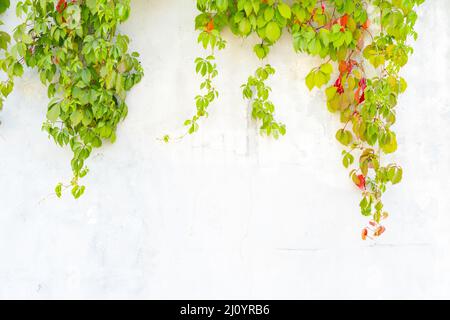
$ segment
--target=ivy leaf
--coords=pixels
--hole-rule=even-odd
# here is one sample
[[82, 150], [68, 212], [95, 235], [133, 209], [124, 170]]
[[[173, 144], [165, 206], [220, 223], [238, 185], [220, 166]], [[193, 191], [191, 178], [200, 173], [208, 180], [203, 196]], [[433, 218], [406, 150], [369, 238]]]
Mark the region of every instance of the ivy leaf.
[[13, 71], [13, 75], [19, 77], [21, 77], [23, 74], [24, 70], [22, 64], [20, 62], [16, 62], [15, 64], [14, 62]]
[[283, 17], [287, 19], [290, 19], [292, 14], [290, 6], [283, 2], [280, 2], [278, 6], [278, 10]]
[[315, 76], [313, 72], [311, 72], [307, 75], [306, 80], [306, 84], [310, 91], [314, 88], [315, 84]]
[[78, 199], [84, 194], [85, 190], [85, 186], [80, 186], [76, 185], [72, 188], [71, 192], [74, 198], [77, 199]]
[[280, 37], [281, 36], [281, 32], [280, 28], [276, 22], [269, 22], [266, 27], [265, 31], [266, 37], [269, 41], [273, 43], [277, 41]]
[[86, 0], [86, 5], [90, 10], [93, 13], [97, 12], [96, 11], [97, 0]]
[[393, 185], [397, 184], [401, 182], [403, 177], [403, 172], [402, 168], [396, 167], [390, 167], [388, 171], [388, 175], [389, 179]]
[[273, 7], [268, 6], [270, 7], [267, 7], [264, 12], [264, 18], [266, 22], [270, 21], [274, 18], [275, 12], [273, 8]]
[[327, 64], [324, 64], [320, 67], [320, 71], [328, 75], [329, 75], [333, 72], [333, 68], [331, 64], [329, 63], [325, 63]]
[[0, 48], [4, 50], [6, 50], [11, 40], [11, 38], [9, 34], [3, 31], [0, 31]]
[[266, 58], [269, 52], [269, 47], [263, 44], [258, 44], [254, 46], [254, 51], [260, 60]]
[[343, 158], [343, 164], [345, 168], [348, 168], [352, 163], [353, 165], [354, 159], [354, 158], [352, 154], [346, 152]]
[[228, 0], [216, 0], [216, 4], [218, 9], [219, 9], [219, 11], [223, 12], [227, 10], [228, 8]]
[[341, 129], [339, 130], [338, 130], [336, 134], [336, 138], [342, 145], [347, 146], [353, 141], [353, 136], [351, 132], [347, 130]]
[[239, 31], [241, 34], [242, 35], [248, 35], [251, 31], [251, 25], [248, 19], [242, 19], [239, 24]]
[[10, 6], [10, 0], [0, 0], [0, 14], [4, 13]]
[[337, 92], [337, 88], [334, 86], [330, 86], [332, 87], [328, 87], [325, 92], [328, 100], [330, 100], [334, 98], [336, 96]]
[[60, 111], [60, 106], [59, 104], [55, 104], [49, 108], [46, 116], [48, 120], [54, 123], [59, 117], [60, 115], [61, 109]]
[[62, 183], [59, 183], [55, 188], [55, 193], [58, 198], [61, 198], [62, 194]]
[[76, 126], [81, 122], [83, 118], [83, 114], [80, 110], [76, 109], [71, 114], [70, 119], [72, 123], [72, 126]]

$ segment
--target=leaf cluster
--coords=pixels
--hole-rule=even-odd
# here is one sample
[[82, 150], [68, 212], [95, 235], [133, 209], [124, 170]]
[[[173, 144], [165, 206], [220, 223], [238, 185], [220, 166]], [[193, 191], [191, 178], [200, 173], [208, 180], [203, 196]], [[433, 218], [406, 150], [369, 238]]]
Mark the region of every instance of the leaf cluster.
[[11, 47], [8, 59], [3, 65], [8, 69], [19, 70], [14, 75], [19, 75], [23, 72], [22, 61], [26, 66], [38, 70], [42, 83], [47, 86], [48, 96], [51, 100], [48, 106], [43, 128], [58, 145], [70, 147], [73, 153], [71, 164], [73, 178], [68, 185], [58, 184], [55, 191], [58, 196], [68, 187], [76, 199], [84, 193], [85, 187], [79, 184], [79, 179], [84, 177], [88, 171], [85, 163], [91, 154], [93, 149], [101, 147], [104, 141], [115, 142], [117, 125], [127, 116], [128, 108], [126, 101], [127, 92], [142, 79], [143, 71], [136, 52], [129, 53], [129, 37], [117, 32], [117, 27], [128, 18], [130, 11], [130, 0], [91, 0], [81, 1], [25, 0], [17, 3], [16, 11], [19, 16], [23, 18], [23, 22], [15, 28], [13, 36], [16, 43]]
[[[222, 50], [225, 44], [220, 32], [227, 27], [236, 35], [244, 38], [254, 34], [260, 39], [252, 49], [259, 59], [267, 58], [271, 47], [276, 44], [285, 32], [291, 35], [294, 50], [326, 60], [306, 76], [306, 85], [311, 90], [324, 87], [329, 112], [338, 114], [343, 126], [336, 134], [336, 138], [344, 148], [342, 162], [347, 169], [356, 164], [349, 176], [362, 193], [361, 211], [364, 216], [371, 216], [372, 236], [378, 236], [385, 231], [380, 222], [389, 215], [384, 211], [381, 198], [388, 184], [396, 184], [401, 181], [403, 174], [402, 168], [394, 163], [383, 165], [382, 155], [397, 151], [397, 137], [392, 128], [396, 121], [396, 108], [399, 95], [407, 89], [406, 81], [398, 74], [414, 50], [408, 43], [409, 38], [418, 38], [414, 28], [417, 18], [416, 8], [425, 0], [295, 0], [291, 1], [275, 0], [197, 0], [197, 7], [200, 12], [196, 19], [196, 29], [200, 31], [199, 40], [205, 49], [214, 50], [218, 42]], [[262, 122], [261, 132], [276, 137], [285, 133], [285, 127], [274, 120], [275, 107], [269, 99], [270, 88], [264, 83], [268, 76], [274, 73], [274, 69], [268, 64], [263, 67], [242, 86], [244, 98], [251, 101], [253, 118]], [[369, 236], [367, 227], [363, 232], [363, 239]], [[333, 77], [334, 83], [329, 84]]]

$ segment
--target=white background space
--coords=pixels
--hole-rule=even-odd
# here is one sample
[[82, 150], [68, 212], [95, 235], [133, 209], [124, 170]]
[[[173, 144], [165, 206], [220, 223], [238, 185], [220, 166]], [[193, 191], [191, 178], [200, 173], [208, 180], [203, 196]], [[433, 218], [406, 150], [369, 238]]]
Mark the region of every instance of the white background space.
[[[0, 117], [0, 298], [267, 298], [450, 298], [450, 89], [448, 20], [450, 2], [446, 0], [428, 0], [420, 10], [417, 27], [420, 37], [414, 45], [416, 51], [402, 74], [409, 83], [409, 90], [399, 99], [397, 131], [400, 148], [393, 158], [405, 169], [404, 183], [390, 189], [385, 196], [385, 206], [391, 214], [385, 235], [375, 243], [360, 241], [360, 231], [367, 221], [359, 213], [359, 194], [341, 163], [341, 148], [333, 137], [339, 124], [337, 118], [326, 110], [324, 95], [320, 90], [308, 91], [303, 81], [307, 74], [320, 60], [294, 53], [290, 39], [286, 34], [267, 59], [278, 71], [271, 81], [277, 117], [287, 125], [287, 135], [278, 141], [260, 137], [255, 124], [248, 120], [247, 105], [241, 98], [240, 86], [261, 63], [252, 53], [253, 39], [238, 39], [226, 33], [228, 48], [218, 55], [220, 100], [211, 107], [209, 118], [201, 124], [199, 133], [180, 142], [165, 145], [156, 139], [167, 133], [177, 133], [185, 119], [192, 115], [200, 78], [195, 75], [193, 60], [204, 52], [197, 44], [193, 23], [196, 12], [194, 0], [132, 0], [132, 16], [120, 29], [132, 38], [131, 48], [140, 52], [146, 78], [128, 94], [129, 116], [119, 127], [117, 143], [95, 151], [88, 163], [91, 171], [84, 181], [87, 186], [86, 194], [77, 202], [67, 195], [61, 201], [49, 195], [57, 182], [70, 180], [70, 151], [56, 146], [41, 129], [47, 106], [46, 88], [41, 84], [35, 71], [30, 70], [19, 80]], [[12, 7], [6, 17], [6, 29], [11, 29], [17, 21]]]

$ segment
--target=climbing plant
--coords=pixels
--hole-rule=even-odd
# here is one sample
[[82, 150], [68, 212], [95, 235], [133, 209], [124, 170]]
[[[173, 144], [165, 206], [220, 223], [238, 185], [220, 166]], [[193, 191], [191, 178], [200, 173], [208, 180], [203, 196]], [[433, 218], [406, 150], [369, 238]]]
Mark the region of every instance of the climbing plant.
[[[13, 88], [14, 83], [13, 82], [14, 76], [21, 75], [22, 71], [20, 63], [15, 64], [10, 62], [9, 56], [7, 52], [8, 47], [11, 41], [10, 35], [4, 30], [0, 30], [0, 49], [1, 53], [0, 62], [0, 68], [6, 74], [6, 79], [3, 78], [0, 84], [0, 110], [2, 109], [4, 100], [11, 92]], [[10, 6], [10, 0], [0, 0], [0, 14], [5, 13]], [[0, 25], [4, 24], [0, 20]]]
[[[384, 164], [383, 155], [395, 152], [397, 148], [397, 139], [392, 127], [396, 121], [396, 108], [399, 95], [407, 89], [406, 81], [399, 75], [399, 71], [406, 64], [413, 49], [408, 43], [408, 39], [417, 37], [414, 27], [417, 17], [415, 10], [425, 0], [294, 0], [290, 1], [274, 0], [197, 0], [198, 15], [195, 20], [195, 26], [199, 33], [198, 42], [208, 51], [207, 56], [196, 60], [196, 70], [204, 79], [200, 87], [204, 92], [196, 97], [196, 114], [185, 122], [189, 133], [195, 133], [199, 127], [198, 121], [208, 115], [209, 108], [219, 95], [212, 81], [218, 74], [214, 53], [227, 47], [221, 31], [228, 26], [236, 36], [245, 37], [255, 34], [259, 40], [255, 43], [253, 51], [260, 60], [266, 59], [272, 46], [279, 40], [284, 31], [291, 35], [294, 50], [322, 58], [323, 62], [306, 76], [306, 84], [309, 89], [324, 88], [328, 110], [339, 115], [343, 127], [336, 132], [336, 138], [343, 146], [342, 160], [344, 167], [350, 169], [350, 177], [363, 194], [360, 206], [362, 214], [370, 218], [369, 224], [362, 232], [362, 239], [378, 237], [386, 230], [381, 221], [388, 217], [383, 205], [382, 196], [389, 184], [398, 184], [402, 179], [402, 168], [394, 163]], [[285, 126], [274, 119], [275, 107], [269, 99], [270, 89], [264, 81], [276, 71], [268, 64], [255, 72], [242, 87], [244, 98], [250, 100], [253, 118], [261, 124], [261, 133], [277, 138], [286, 132]]]
[[69, 184], [59, 183], [55, 189], [56, 195], [60, 198], [64, 190], [69, 189], [75, 198], [79, 198], [85, 191], [85, 186], [81, 185], [79, 180], [89, 173], [85, 163], [94, 148], [99, 148], [105, 140], [114, 142], [116, 138], [116, 130], [119, 122], [127, 116], [128, 108], [125, 101], [128, 91], [143, 77], [143, 71], [138, 59], [138, 53], [128, 53], [129, 38], [117, 31], [117, 27], [128, 18], [130, 11], [130, 0], [26, 0], [17, 2], [16, 12], [20, 17], [24, 17], [23, 22], [14, 29], [15, 44], [11, 47], [10, 57], [5, 66], [21, 72], [14, 72], [19, 76], [22, 72], [22, 63], [38, 71], [42, 82], [47, 86], [48, 96], [51, 100], [49, 104], [43, 128], [60, 147], [69, 146], [74, 154], [71, 163], [73, 177]]

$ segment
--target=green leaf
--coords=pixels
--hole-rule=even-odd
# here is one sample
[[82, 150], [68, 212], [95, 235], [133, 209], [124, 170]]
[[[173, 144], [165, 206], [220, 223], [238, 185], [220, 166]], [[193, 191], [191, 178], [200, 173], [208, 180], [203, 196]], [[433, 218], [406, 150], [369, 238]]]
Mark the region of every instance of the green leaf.
[[54, 123], [59, 117], [60, 115], [61, 109], [60, 111], [60, 106], [59, 104], [55, 104], [49, 108], [46, 116], [48, 120]]
[[15, 64], [14, 62], [13, 72], [14, 76], [21, 77], [23, 74], [24, 70], [22, 64], [20, 62], [16, 62]]
[[315, 77], [314, 72], [311, 72], [307, 75], [306, 80], [306, 84], [310, 91], [314, 88], [315, 84]]
[[241, 20], [239, 24], [239, 32], [244, 36], [248, 35], [251, 31], [251, 25], [248, 19], [245, 18]]
[[270, 21], [274, 18], [275, 14], [275, 11], [272, 6], [271, 8], [270, 6], [266, 8], [264, 12], [264, 17], [265, 21], [269, 22]]
[[329, 63], [325, 64], [324, 64], [320, 67], [320, 71], [324, 73], [329, 75], [330, 74], [333, 72], [333, 68], [331, 64]]
[[291, 9], [288, 5], [283, 2], [280, 2], [278, 5], [278, 10], [283, 17], [287, 19], [290, 19], [292, 14]]
[[354, 159], [354, 158], [352, 154], [350, 153], [345, 153], [344, 157], [343, 158], [343, 164], [345, 168], [348, 168], [352, 163], [353, 165]]
[[265, 32], [266, 37], [269, 41], [273, 43], [277, 41], [280, 38], [281, 34], [281, 30], [277, 23], [275, 22], [269, 22], [266, 27]]
[[96, 12], [96, 8], [97, 0], [86, 0], [86, 5], [90, 10], [93, 14], [94, 13]]
[[258, 44], [254, 46], [254, 51], [260, 60], [266, 58], [269, 52], [269, 47], [262, 44]]
[[72, 123], [72, 126], [77, 126], [83, 119], [83, 112], [77, 109], [71, 113], [70, 119]]
[[334, 86], [330, 86], [332, 87], [328, 87], [325, 92], [328, 100], [329, 100], [333, 99], [336, 95], [337, 91], [337, 88]]
[[393, 185], [397, 184], [401, 182], [403, 177], [403, 172], [402, 168], [392, 168], [389, 170], [392, 170], [392, 175], [391, 179], [390, 179]]
[[216, 4], [218, 9], [219, 9], [219, 11], [223, 12], [227, 10], [228, 8], [228, 0], [216, 0]]
[[60, 197], [61, 199], [62, 193], [62, 183], [59, 183], [55, 188], [55, 193], [59, 199]]
[[0, 14], [4, 13], [10, 6], [10, 0], [0, 0]]
[[347, 130], [341, 129], [339, 130], [338, 130], [336, 134], [336, 138], [342, 145], [347, 146], [353, 141], [353, 136], [351, 132]]

